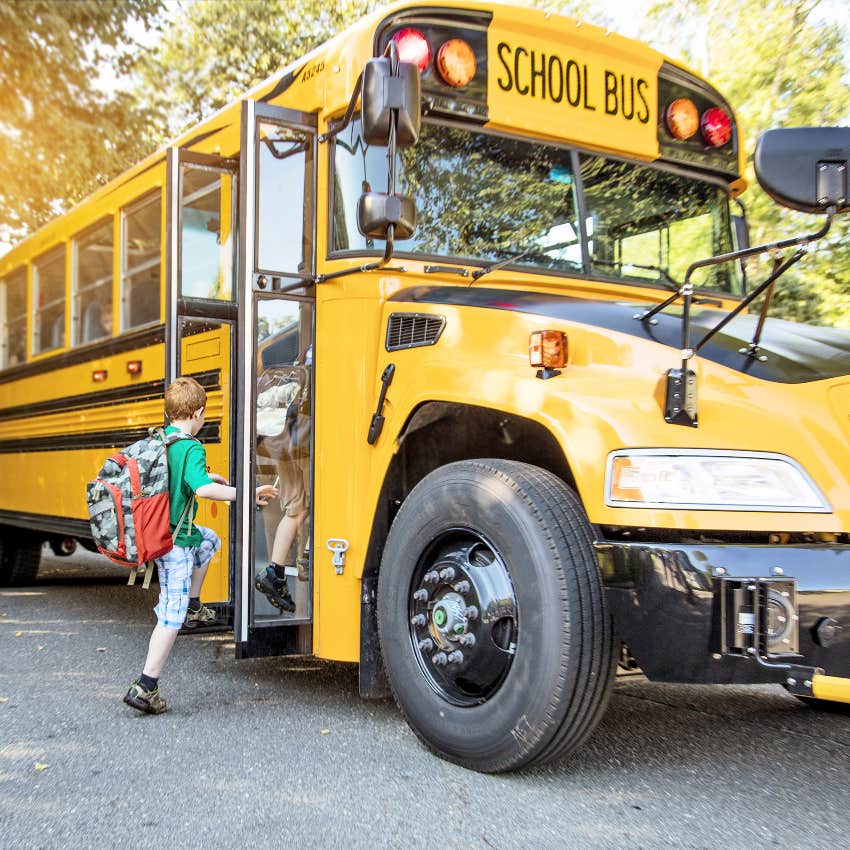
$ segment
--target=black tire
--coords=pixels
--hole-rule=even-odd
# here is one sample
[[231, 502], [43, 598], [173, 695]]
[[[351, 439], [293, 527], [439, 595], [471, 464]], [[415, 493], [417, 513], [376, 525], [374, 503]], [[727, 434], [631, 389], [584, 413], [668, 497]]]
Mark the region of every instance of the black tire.
[[12, 587], [29, 585], [34, 583], [39, 567], [41, 556], [42, 540], [24, 531], [9, 529], [0, 539], [0, 586]]
[[[429, 474], [410, 492], [394, 521], [383, 553], [378, 592], [378, 625], [386, 671], [397, 703], [413, 731], [436, 755], [480, 772], [501, 772], [565, 757], [587, 739], [604, 713], [615, 674], [617, 652], [586, 515], [575, 493], [556, 477], [540, 468], [512, 461], [482, 459], [449, 464]], [[440, 657], [456, 650], [461, 654], [453, 663]]]

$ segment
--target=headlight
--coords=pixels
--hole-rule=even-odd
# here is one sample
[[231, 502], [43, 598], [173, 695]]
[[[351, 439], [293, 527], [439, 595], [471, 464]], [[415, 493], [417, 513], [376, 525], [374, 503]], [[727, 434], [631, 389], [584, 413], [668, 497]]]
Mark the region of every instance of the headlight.
[[605, 488], [606, 505], [617, 507], [634, 507], [795, 512], [830, 512], [831, 508], [812, 480], [798, 463], [787, 456], [761, 452], [726, 452], [713, 450], [635, 449], [612, 452], [608, 457]]

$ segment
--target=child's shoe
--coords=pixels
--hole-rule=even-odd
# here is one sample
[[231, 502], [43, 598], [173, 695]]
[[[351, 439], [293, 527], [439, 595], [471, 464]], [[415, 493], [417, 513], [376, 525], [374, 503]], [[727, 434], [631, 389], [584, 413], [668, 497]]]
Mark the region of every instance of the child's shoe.
[[151, 690], [146, 689], [136, 678], [133, 682], [123, 700], [128, 705], [142, 712], [153, 714], [160, 714], [166, 711], [166, 701], [160, 696], [158, 687]]
[[255, 576], [255, 587], [266, 596], [270, 603], [284, 612], [291, 613], [295, 611], [296, 607], [288, 590], [286, 578], [280, 578], [271, 566]]
[[183, 630], [191, 630], [196, 628], [200, 625], [214, 625], [217, 621], [217, 616], [215, 611], [207, 606], [201, 605], [197, 610], [193, 610], [190, 606], [187, 610], [187, 614], [182, 627]]

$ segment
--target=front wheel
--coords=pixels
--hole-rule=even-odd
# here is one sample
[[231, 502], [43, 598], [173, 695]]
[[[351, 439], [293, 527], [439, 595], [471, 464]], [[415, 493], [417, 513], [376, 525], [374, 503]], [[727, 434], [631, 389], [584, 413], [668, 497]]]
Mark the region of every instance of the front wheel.
[[394, 695], [408, 723], [429, 748], [442, 757], [478, 771], [501, 772], [562, 757], [576, 749], [588, 736], [604, 713], [614, 676], [616, 647], [593, 549], [590, 526], [576, 494], [554, 475], [524, 463], [487, 459], [453, 463], [433, 471], [417, 485], [401, 507], [388, 536], [379, 576], [378, 621], [384, 662]]

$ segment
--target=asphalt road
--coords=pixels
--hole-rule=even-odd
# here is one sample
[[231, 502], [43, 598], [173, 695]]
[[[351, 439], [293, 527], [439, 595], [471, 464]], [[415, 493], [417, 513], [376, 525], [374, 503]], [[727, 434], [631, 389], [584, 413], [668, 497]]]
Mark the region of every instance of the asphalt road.
[[228, 634], [180, 637], [162, 681], [170, 712], [158, 717], [140, 715], [123, 705], [121, 697], [141, 665], [151, 627], [155, 593], [123, 587], [124, 571], [100, 560], [49, 558], [32, 588], [0, 589], [0, 848], [266, 848], [500, 848], [722, 848], [846, 846], [850, 776], [850, 715], [813, 712], [776, 686], [710, 688], [650, 684], [639, 675], [619, 679], [609, 711], [591, 741], [568, 762], [505, 776], [479, 775], [432, 757], [409, 730], [391, 701], [365, 702], [358, 697], [356, 667], [301, 658], [236, 661]]

